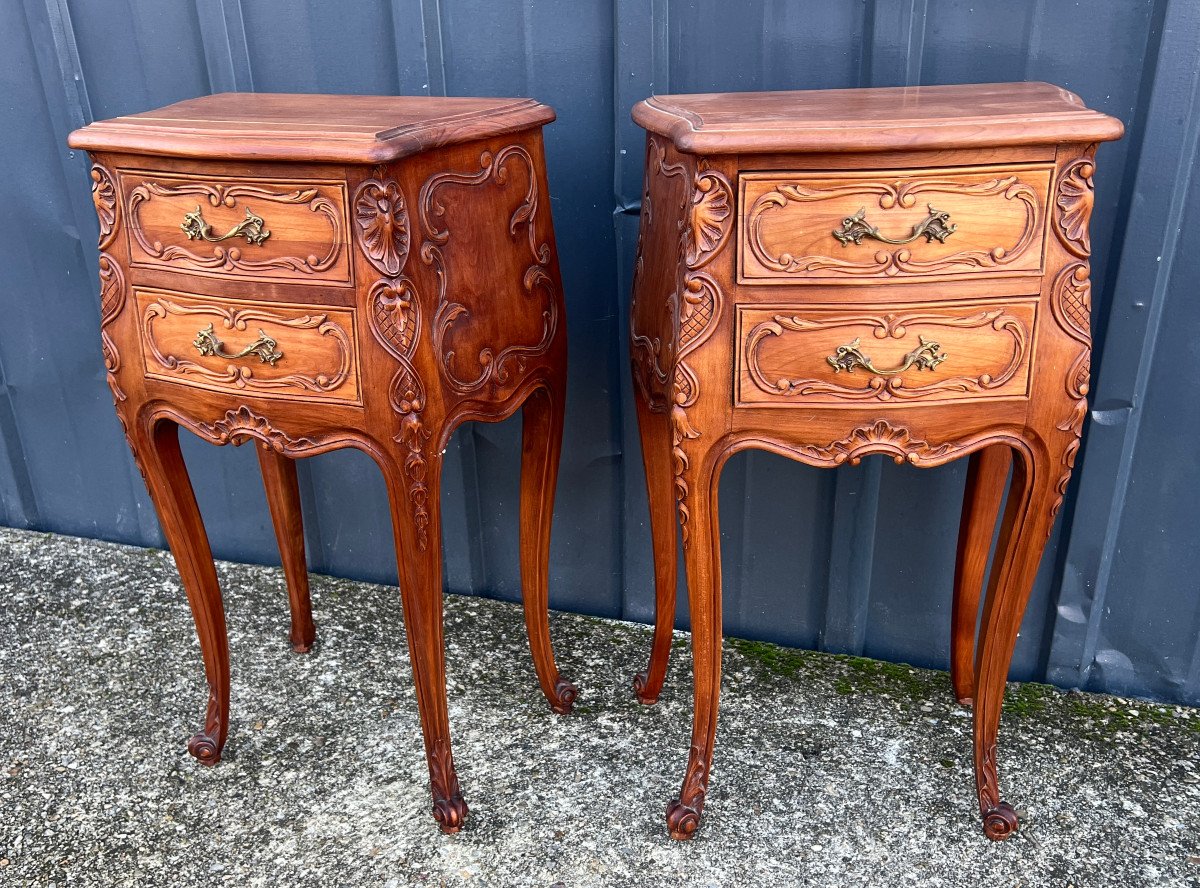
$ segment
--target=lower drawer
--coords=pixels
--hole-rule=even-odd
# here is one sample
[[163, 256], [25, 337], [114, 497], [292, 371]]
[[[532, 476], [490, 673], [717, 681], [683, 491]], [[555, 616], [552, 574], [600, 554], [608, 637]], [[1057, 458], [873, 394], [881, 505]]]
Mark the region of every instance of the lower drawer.
[[354, 310], [316, 305], [257, 303], [156, 289], [134, 287], [145, 376], [200, 388], [287, 399], [361, 404]]
[[869, 401], [889, 403], [938, 402], [994, 397], [1023, 397], [1027, 395], [1038, 301], [1030, 300], [950, 306], [897, 306], [887, 313], [820, 309], [796, 305], [737, 305], [737, 352], [735, 366], [735, 397], [739, 406], [770, 407], [804, 406]]

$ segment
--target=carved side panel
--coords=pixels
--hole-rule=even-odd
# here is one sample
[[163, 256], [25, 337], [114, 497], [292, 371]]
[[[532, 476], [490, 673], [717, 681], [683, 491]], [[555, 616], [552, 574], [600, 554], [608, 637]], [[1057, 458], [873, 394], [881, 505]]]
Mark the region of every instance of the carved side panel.
[[[668, 162], [667, 148], [652, 136], [648, 138], [645, 178], [630, 314], [630, 354], [634, 384], [654, 412], [670, 411], [673, 399], [672, 381], [678, 313], [676, 235], [684, 219], [690, 196], [685, 186], [688, 178], [685, 164]], [[646, 259], [647, 251], [651, 254], [648, 268]]]
[[[424, 182], [418, 199], [419, 217], [425, 238], [420, 249], [421, 260], [435, 271], [439, 287], [431, 334], [441, 376], [450, 389], [462, 395], [497, 394], [517, 386], [530, 361], [548, 351], [558, 329], [560, 296], [555, 281], [550, 244], [539, 237], [538, 226], [540, 199], [537, 167], [525, 147], [513, 143], [495, 152], [482, 151], [476, 172], [437, 172]], [[538, 319], [538, 336], [533, 342], [509, 341], [529, 319]], [[511, 270], [524, 268], [514, 275], [521, 294], [533, 305], [520, 305], [511, 299]], [[479, 255], [486, 255], [494, 265], [485, 281], [476, 271]], [[510, 205], [513, 184], [525, 181], [525, 187], [515, 208]], [[522, 259], [510, 245], [521, 238], [526, 241], [529, 259]], [[494, 227], [500, 212], [507, 221], [506, 230]], [[496, 287], [499, 292], [479, 293], [480, 286]], [[450, 225], [463, 227], [456, 236]], [[485, 304], [473, 312], [472, 304]]]
[[407, 204], [397, 182], [384, 178], [382, 170], [377, 170], [374, 177], [366, 180], [357, 189], [354, 200], [357, 242], [366, 259], [374, 268], [387, 276], [376, 281], [368, 292], [367, 306], [369, 326], [375, 338], [397, 364], [389, 385], [389, 402], [399, 418], [399, 430], [393, 439], [404, 447], [404, 468], [408, 481], [408, 494], [420, 550], [427, 550], [429, 525], [426, 446], [432, 434], [421, 420], [426, 404], [426, 390], [413, 361], [421, 326], [421, 305], [413, 281], [402, 275], [408, 258], [411, 239]]
[[[122, 311], [127, 297], [126, 280], [120, 265], [106, 250], [115, 239], [120, 224], [119, 211], [114, 180], [110, 172], [98, 163], [91, 168], [92, 197], [99, 225], [98, 247], [100, 251], [99, 259], [101, 344], [107, 382], [118, 407], [127, 397], [117, 381], [116, 375], [121, 367], [121, 356], [108, 328]], [[123, 427], [126, 420], [120, 416]]]
[[1067, 265], [1056, 277], [1051, 290], [1051, 307], [1057, 323], [1080, 347], [1067, 372], [1064, 384], [1067, 395], [1073, 403], [1071, 410], [1057, 425], [1058, 430], [1070, 433], [1072, 438], [1062, 456], [1062, 470], [1057, 485], [1058, 496], [1051, 511], [1054, 516], [1060, 510], [1080, 446], [1082, 430], [1088, 409], [1087, 396], [1090, 385], [1091, 334], [1090, 330], [1091, 296], [1089, 257], [1090, 253], [1089, 221], [1094, 202], [1093, 183], [1095, 145], [1089, 145], [1081, 156], [1065, 165], [1060, 173], [1056, 190], [1054, 227], [1059, 240], [1069, 253], [1081, 260]]

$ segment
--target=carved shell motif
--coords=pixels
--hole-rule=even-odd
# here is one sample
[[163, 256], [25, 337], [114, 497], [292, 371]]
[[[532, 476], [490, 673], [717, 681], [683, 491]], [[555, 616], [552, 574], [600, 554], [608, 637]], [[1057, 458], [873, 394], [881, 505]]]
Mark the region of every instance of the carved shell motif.
[[697, 269], [708, 263], [723, 246], [732, 229], [732, 191], [728, 181], [722, 174], [712, 170], [701, 170], [696, 174], [685, 236], [685, 262], [690, 269]]
[[398, 184], [393, 180], [368, 179], [360, 187], [355, 198], [354, 208], [355, 218], [360, 234], [360, 244], [369, 261], [382, 273], [391, 276], [398, 275], [406, 263], [410, 246], [410, 234], [406, 204]]
[[1068, 165], [1063, 171], [1058, 187], [1057, 202], [1059, 209], [1057, 220], [1060, 238], [1068, 250], [1079, 258], [1087, 258], [1091, 253], [1089, 227], [1089, 222], [1094, 202], [1093, 177], [1094, 169], [1093, 155], [1089, 153]]
[[108, 246], [112, 239], [115, 230], [116, 214], [116, 200], [114, 184], [110, 173], [104, 168], [98, 165], [93, 165], [90, 175], [92, 182], [92, 197], [99, 224], [98, 248], [102, 250]]

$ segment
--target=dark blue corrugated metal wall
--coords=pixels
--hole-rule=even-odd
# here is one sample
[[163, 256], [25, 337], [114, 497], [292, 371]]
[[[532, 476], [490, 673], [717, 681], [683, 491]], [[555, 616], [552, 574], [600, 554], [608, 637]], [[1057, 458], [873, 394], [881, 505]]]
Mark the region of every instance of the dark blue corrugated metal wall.
[[[99, 351], [93, 218], [84, 157], [65, 149], [66, 132], [88, 121], [224, 90], [529, 95], [556, 106], [560, 120], [546, 131], [553, 204], [568, 299], [572, 370], [567, 436], [555, 524], [552, 601], [556, 607], [647, 621], [653, 612], [645, 498], [625, 358], [629, 279], [641, 183], [642, 135], [627, 118], [630, 105], [652, 92], [808, 88], [1036, 79], [1060, 83], [1128, 124], [1127, 138], [1100, 150], [1094, 231], [1097, 353], [1093, 411], [1071, 497], [1048, 550], [1014, 661], [1015, 676], [1200, 704], [1200, 277], [1200, 186], [1191, 175], [1200, 132], [1200, 8], [1187, 0], [1028, 0], [990, 4], [943, 0], [743, 0], [381, 0], [353, 3], [301, 0], [0, 0], [0, 474], [0, 523], [160, 546], [160, 532], [113, 415]], [[871, 459], [859, 468], [820, 472], [765, 453], [735, 456], [722, 483], [727, 628], [733, 634], [939, 666], [947, 663], [951, 569], [964, 467], [922, 471]], [[516, 507], [519, 430], [516, 421], [463, 429], [453, 441], [444, 500], [448, 588], [511, 598], [517, 595]], [[311, 562], [316, 571], [394, 582], [395, 572], [381, 479], [365, 456], [339, 452], [301, 463]], [[234, 560], [276, 561], [255, 462], [249, 450], [189, 444], [186, 451], [217, 554]]]

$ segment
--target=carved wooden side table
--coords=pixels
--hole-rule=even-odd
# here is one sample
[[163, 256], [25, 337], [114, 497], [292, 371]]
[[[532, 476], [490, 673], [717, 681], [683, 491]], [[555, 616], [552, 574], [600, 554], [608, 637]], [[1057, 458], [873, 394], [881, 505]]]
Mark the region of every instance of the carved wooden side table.
[[[1121, 122], [1085, 108], [1077, 96], [1048, 84], [1020, 84], [654, 97], [635, 106], [633, 116], [648, 132], [644, 197], [631, 322], [631, 354], [649, 495], [656, 567], [657, 619], [649, 669], [634, 680], [639, 699], [654, 703], [664, 682], [674, 612], [676, 517], [681, 531], [691, 610], [695, 710], [690, 753], [681, 793], [666, 812], [671, 835], [686, 839], [699, 827], [713, 751], [721, 665], [721, 601], [717, 495], [719, 471], [731, 454], [747, 448], [767, 449], [815, 466], [836, 466], [879, 453], [921, 467], [971, 455], [952, 617], [954, 691], [974, 707], [974, 760], [979, 804], [988, 837], [1003, 839], [1019, 825], [997, 784], [996, 737], [1007, 671], [1031, 584], [1069, 478], [1087, 409], [1089, 361], [1089, 235], [1095, 143], [1121, 137]], [[975, 626], [988, 551], [1010, 465], [1014, 477], [977, 641]]]
[[440, 497], [442, 455], [454, 427], [468, 419], [496, 421], [524, 408], [520, 517], [521, 568], [527, 629], [540, 686], [556, 712], [569, 712], [577, 693], [554, 664], [547, 619], [548, 548], [563, 421], [566, 355], [563, 301], [544, 168], [541, 127], [555, 118], [551, 109], [532, 100], [224, 94], [91, 125], [72, 134], [70, 144], [93, 154], [92, 192], [100, 224], [101, 340], [116, 409], [158, 512], [195, 617], [210, 693], [203, 727], [187, 747], [201, 763], [217, 763], [228, 731], [229, 665], [223, 604], [206, 535], [179, 448], [179, 426], [217, 445], [255, 439], [292, 603], [292, 645], [303, 652], [314, 641], [294, 459], [348, 446], [365, 451], [383, 471], [391, 507], [406, 627], [437, 820], [445, 832], [459, 830], [467, 813], [452, 762], [444, 674]]

